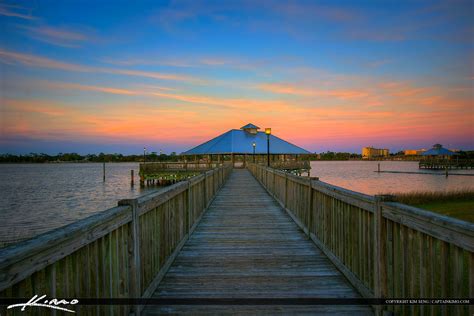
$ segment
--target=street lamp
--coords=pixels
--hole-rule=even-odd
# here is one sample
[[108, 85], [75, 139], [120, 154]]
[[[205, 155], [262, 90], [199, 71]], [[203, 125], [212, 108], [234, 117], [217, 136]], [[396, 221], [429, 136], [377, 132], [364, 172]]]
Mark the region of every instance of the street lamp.
[[254, 142], [252, 143], [253, 149], [253, 163], [255, 163], [255, 157], [256, 143]]
[[270, 167], [270, 142], [271, 128], [265, 128], [265, 133], [267, 136], [267, 166]]
[[144, 165], [146, 162], [146, 147], [144, 147], [143, 151], [144, 155], [143, 153], [144, 157]]

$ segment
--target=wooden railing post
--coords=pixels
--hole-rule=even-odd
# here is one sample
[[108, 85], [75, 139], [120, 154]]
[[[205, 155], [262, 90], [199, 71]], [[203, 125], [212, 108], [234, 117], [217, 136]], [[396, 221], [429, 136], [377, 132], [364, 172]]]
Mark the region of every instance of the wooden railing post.
[[288, 206], [287, 199], [288, 201], [288, 173], [285, 173], [285, 196], [284, 205], [286, 209]]
[[[140, 231], [138, 209], [138, 199], [125, 199], [119, 201], [117, 205], [127, 205], [131, 207], [132, 215], [132, 219], [128, 233], [127, 241], [128, 249], [127, 247], [128, 259], [129, 283], [130, 298], [141, 298], [141, 273], [140, 269], [141, 265], [140, 260]], [[140, 315], [140, 305], [134, 305], [131, 309], [135, 316]]]
[[312, 196], [313, 198], [312, 182], [310, 176], [308, 179], [309, 180], [308, 189], [308, 208], [307, 213], [308, 211], [307, 218], [307, 234], [309, 240], [310, 238], [310, 232], [312, 217], [312, 208], [313, 202]]
[[188, 223], [187, 228], [188, 238], [191, 231], [191, 228], [193, 224], [192, 217], [193, 212], [192, 211], [192, 203], [191, 192], [192, 188], [191, 181], [188, 180], [187, 183], [188, 183], [187, 194], [187, 215]]
[[311, 231], [313, 219], [313, 195], [312, 180], [319, 180], [319, 178], [315, 177], [313, 178], [309, 177], [309, 191], [308, 196], [309, 194], [308, 200], [309, 198], [308, 205], [308, 209], [309, 207], [308, 214], [308, 238], [311, 238]]
[[205, 172], [204, 175], [204, 187], [203, 191], [204, 199], [204, 209], [206, 209], [208, 205], [207, 202], [207, 172]]
[[[375, 298], [384, 298], [387, 294], [387, 273], [386, 250], [386, 242], [385, 237], [387, 233], [386, 229], [387, 229], [386, 225], [383, 220], [382, 211], [383, 202], [393, 201], [393, 196], [389, 195], [375, 195], [374, 223], [374, 249], [373, 253], [374, 267], [374, 272], [375, 276], [374, 281], [374, 294]], [[382, 315], [382, 306], [377, 305], [375, 310], [377, 315]]]
[[272, 184], [272, 194], [275, 199], [276, 197], [276, 187], [275, 189], [276, 181], [276, 174], [274, 170], [273, 169], [272, 175], [273, 179]]

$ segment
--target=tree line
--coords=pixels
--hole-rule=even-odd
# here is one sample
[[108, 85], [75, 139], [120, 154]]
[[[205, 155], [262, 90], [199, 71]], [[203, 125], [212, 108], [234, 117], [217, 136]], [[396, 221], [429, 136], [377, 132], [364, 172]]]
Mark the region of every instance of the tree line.
[[[24, 155], [0, 154], [0, 163], [44, 163], [67, 162], [143, 162], [144, 155], [125, 155], [117, 153], [109, 154], [104, 153], [81, 155], [77, 153], [60, 153], [56, 155], [51, 155], [43, 153], [32, 153]], [[328, 151], [317, 154], [315, 153], [301, 156], [300, 160], [358, 160], [363, 158], [360, 154], [344, 152], [334, 152]], [[154, 162], [155, 161], [178, 161], [182, 158], [175, 152], [168, 154], [159, 154], [155, 152], [146, 153], [146, 161]], [[474, 159], [474, 151], [459, 151], [455, 159]], [[401, 152], [391, 153], [389, 158], [410, 159], [418, 160], [421, 156], [406, 156]], [[199, 155], [191, 157], [199, 160], [207, 157], [207, 155]], [[231, 160], [228, 154], [224, 159]]]
[[[111, 154], [102, 153], [98, 154], [93, 154], [81, 155], [77, 153], [60, 153], [56, 155], [51, 155], [43, 153], [31, 153], [24, 155], [2, 154], [0, 156], [0, 163], [44, 163], [67, 162], [143, 162], [144, 156], [142, 155], [125, 155], [117, 153]], [[146, 153], [146, 161], [179, 161], [179, 156], [174, 152], [168, 155], [164, 154], [157, 154], [156, 152]]]

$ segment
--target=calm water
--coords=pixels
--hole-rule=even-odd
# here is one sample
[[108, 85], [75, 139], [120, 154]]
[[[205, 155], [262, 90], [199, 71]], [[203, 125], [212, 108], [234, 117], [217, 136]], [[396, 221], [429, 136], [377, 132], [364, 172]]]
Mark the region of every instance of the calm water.
[[[24, 239], [67, 224], [117, 205], [117, 200], [135, 197], [145, 193], [137, 184], [131, 189], [130, 182], [130, 170], [134, 169], [138, 176], [138, 163], [117, 163], [115, 164], [106, 164], [106, 182], [102, 182], [102, 164], [0, 164], [0, 224], [0, 244]], [[474, 177], [456, 176], [445, 177], [433, 174], [422, 175], [412, 174], [394, 174], [376, 173], [378, 162], [353, 161], [347, 162], [312, 162], [312, 176], [319, 176], [320, 180], [352, 190], [370, 194], [424, 190], [440, 191], [467, 188], [474, 189]], [[381, 170], [419, 171], [417, 162], [381, 162]], [[474, 173], [464, 170], [459, 172]], [[444, 172], [431, 172], [441, 174]]]
[[[145, 192], [138, 184], [138, 163], [112, 163], [106, 164], [106, 182], [103, 182], [102, 164], [90, 163], [72, 164], [0, 164], [0, 172], [2, 176], [0, 180], [0, 242], [10, 242], [30, 237], [57, 227], [65, 225], [90, 215], [115, 206], [120, 199], [136, 197]], [[134, 187], [130, 187], [130, 172], [134, 168], [136, 177]]]
[[[405, 161], [313, 161], [311, 164], [311, 176], [317, 176], [322, 181], [355, 191], [371, 195], [380, 194], [416, 191], [446, 191], [462, 189], [474, 189], [474, 176], [457, 176], [451, 175], [446, 178], [443, 171], [418, 170], [418, 162]], [[401, 171], [424, 172], [427, 174], [409, 174], [377, 173], [377, 164], [380, 163], [380, 169], [390, 171]], [[454, 170], [449, 173], [465, 173], [474, 174], [474, 170]]]

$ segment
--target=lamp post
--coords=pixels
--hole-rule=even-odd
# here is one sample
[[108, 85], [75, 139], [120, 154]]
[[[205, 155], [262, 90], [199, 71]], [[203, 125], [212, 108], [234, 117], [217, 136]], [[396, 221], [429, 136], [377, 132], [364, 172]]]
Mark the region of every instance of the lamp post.
[[255, 157], [256, 143], [254, 142], [252, 143], [253, 149], [253, 163], [255, 163]]
[[267, 166], [270, 167], [270, 142], [271, 128], [265, 128], [265, 133], [267, 136]]
[[144, 160], [144, 165], [146, 162], [146, 148], [145, 146], [143, 150]]

